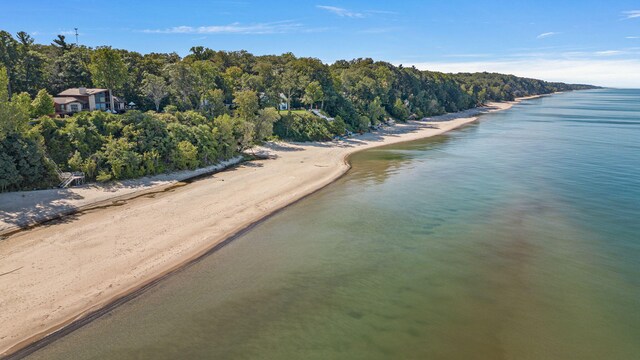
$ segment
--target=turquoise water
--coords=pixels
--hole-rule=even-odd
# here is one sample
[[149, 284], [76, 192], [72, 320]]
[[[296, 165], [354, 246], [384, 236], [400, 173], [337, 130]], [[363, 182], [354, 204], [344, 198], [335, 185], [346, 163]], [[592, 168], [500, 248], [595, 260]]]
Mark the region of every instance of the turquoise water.
[[341, 180], [273, 217], [229, 245], [85, 327], [33, 354], [31, 359], [167, 359], [184, 358], [251, 359], [638, 359], [640, 344], [640, 90], [597, 90], [561, 94], [524, 102], [507, 111], [483, 116], [480, 122], [440, 137], [362, 152], [352, 157], [353, 169]]

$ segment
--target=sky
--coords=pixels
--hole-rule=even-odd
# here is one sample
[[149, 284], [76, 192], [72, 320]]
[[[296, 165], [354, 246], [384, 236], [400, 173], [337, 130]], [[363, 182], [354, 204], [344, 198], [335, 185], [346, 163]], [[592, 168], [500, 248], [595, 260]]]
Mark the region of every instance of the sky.
[[176, 52], [184, 57], [191, 47], [200, 45], [217, 50], [245, 50], [258, 55], [291, 52], [298, 56], [316, 57], [329, 64], [340, 59], [371, 58], [426, 70], [453, 72], [487, 71], [507, 73], [553, 81], [594, 84], [603, 86], [640, 88], [640, 1], [611, 0], [553, 1], [489, 1], [467, 0], [429, 1], [410, 0], [394, 1], [330, 1], [326, 0], [308, 1], [158, 0], [152, 1], [36, 0], [1, 1], [0, 6], [0, 29], [12, 32], [27, 31], [40, 43], [50, 43], [58, 33], [75, 42], [74, 28], [78, 28], [80, 44], [93, 47], [105, 45], [141, 52]]

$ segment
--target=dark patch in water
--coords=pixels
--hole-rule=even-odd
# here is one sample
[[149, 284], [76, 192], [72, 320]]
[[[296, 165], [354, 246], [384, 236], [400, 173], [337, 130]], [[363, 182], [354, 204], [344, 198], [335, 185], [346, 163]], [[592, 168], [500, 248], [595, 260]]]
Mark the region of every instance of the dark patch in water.
[[355, 310], [351, 310], [347, 312], [347, 315], [355, 319], [361, 319], [364, 315], [364, 314], [358, 311]]

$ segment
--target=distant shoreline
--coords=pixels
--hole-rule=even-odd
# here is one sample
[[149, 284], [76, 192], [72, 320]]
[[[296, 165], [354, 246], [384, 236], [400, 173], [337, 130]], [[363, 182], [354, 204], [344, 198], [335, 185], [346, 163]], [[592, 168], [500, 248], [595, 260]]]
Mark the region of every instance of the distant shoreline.
[[170, 192], [154, 194], [159, 189], [152, 188], [114, 208], [90, 210], [77, 217], [71, 216], [57, 223], [19, 232], [0, 242], [0, 269], [1, 305], [0, 355], [18, 358], [28, 354], [65, 335], [140, 294], [168, 275], [215, 251], [252, 228], [268, 217], [330, 184], [347, 172], [350, 167], [347, 160], [353, 153], [375, 147], [421, 139], [442, 134], [476, 121], [481, 114], [509, 109], [519, 101], [544, 96], [538, 95], [503, 103], [490, 103], [483, 107], [430, 118], [426, 121], [413, 121], [335, 143], [285, 143], [269, 144], [259, 149], [274, 159], [251, 162], [216, 174]]

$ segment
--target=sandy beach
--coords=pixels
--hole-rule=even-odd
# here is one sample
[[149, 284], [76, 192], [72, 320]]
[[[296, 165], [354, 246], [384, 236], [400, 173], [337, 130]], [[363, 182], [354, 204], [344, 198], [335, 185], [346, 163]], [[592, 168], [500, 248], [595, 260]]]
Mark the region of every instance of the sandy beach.
[[3, 216], [0, 230], [8, 231], [21, 224], [14, 219], [24, 219], [28, 225], [40, 219], [24, 215], [26, 205], [37, 203], [41, 211], [49, 216], [56, 214], [55, 206], [70, 213], [80, 210], [57, 221], [14, 233], [0, 241], [0, 355], [10, 354], [110, 304], [208, 252], [218, 244], [258, 221], [334, 181], [350, 168], [346, 160], [351, 153], [374, 147], [435, 136], [475, 121], [480, 114], [510, 108], [515, 102], [489, 104], [485, 107], [398, 125], [338, 142], [324, 143], [273, 143], [254, 150], [268, 155], [269, 159], [248, 162], [182, 186], [175, 178], [145, 184], [126, 192], [116, 189], [109, 193], [104, 188], [92, 187], [58, 196], [47, 193], [30, 192], [28, 197], [17, 193], [1, 198], [0, 209]]

